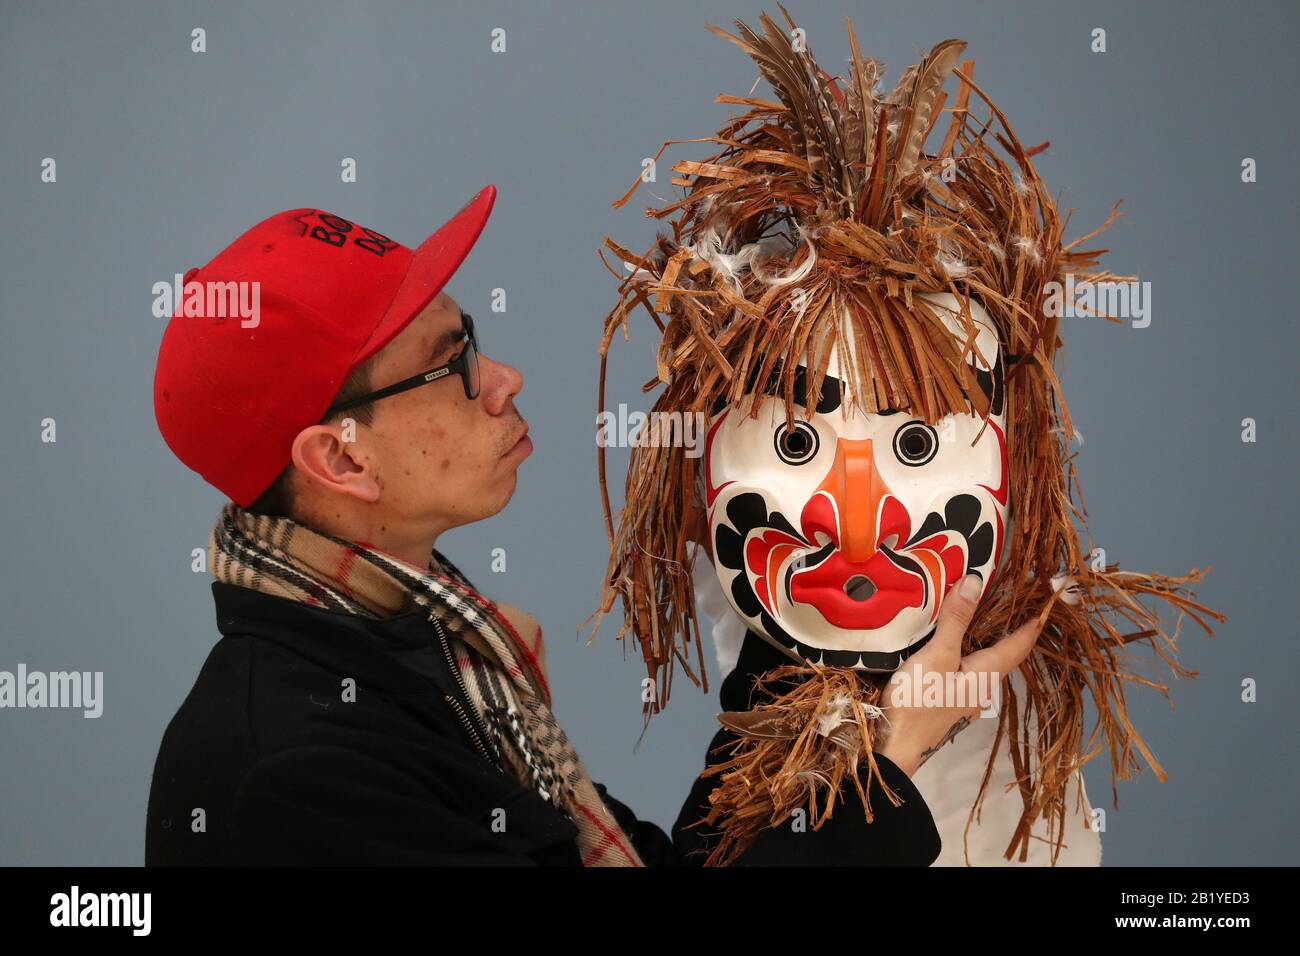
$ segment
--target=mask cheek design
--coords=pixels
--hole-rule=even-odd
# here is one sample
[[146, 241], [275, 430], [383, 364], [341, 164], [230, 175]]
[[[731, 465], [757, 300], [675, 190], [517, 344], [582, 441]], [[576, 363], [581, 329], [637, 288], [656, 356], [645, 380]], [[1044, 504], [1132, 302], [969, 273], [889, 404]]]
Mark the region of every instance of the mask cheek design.
[[725, 521], [716, 515], [712, 517], [715, 564], [733, 607], [746, 619], [757, 622], [765, 633], [792, 648], [795, 640], [778, 624], [776, 593], [780, 567], [791, 555], [807, 549], [807, 544], [780, 512], [769, 512], [762, 493], [746, 490], [733, 494], [725, 504]]
[[750, 537], [745, 547], [745, 564], [757, 598], [770, 614], [777, 615], [776, 598], [778, 591], [781, 568], [790, 557], [806, 547], [803, 542], [783, 532], [770, 529]]
[[933, 623], [937, 617], [940, 602], [949, 588], [968, 572], [978, 572], [987, 583], [991, 575], [990, 565], [1000, 551], [1001, 537], [1001, 520], [995, 508], [974, 494], [956, 494], [945, 503], [942, 515], [932, 511], [921, 528], [904, 550], [924, 568], [928, 590], [927, 600], [930, 604], [929, 622]]

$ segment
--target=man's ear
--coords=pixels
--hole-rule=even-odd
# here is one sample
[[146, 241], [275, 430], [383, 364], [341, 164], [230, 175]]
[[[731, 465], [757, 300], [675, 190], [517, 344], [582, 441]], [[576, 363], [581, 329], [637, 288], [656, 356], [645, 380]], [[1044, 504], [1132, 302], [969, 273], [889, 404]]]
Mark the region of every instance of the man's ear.
[[291, 455], [300, 489], [310, 484], [323, 491], [349, 495], [367, 502], [377, 501], [380, 493], [374, 460], [361, 442], [345, 442], [341, 425], [314, 425], [301, 431], [294, 440]]

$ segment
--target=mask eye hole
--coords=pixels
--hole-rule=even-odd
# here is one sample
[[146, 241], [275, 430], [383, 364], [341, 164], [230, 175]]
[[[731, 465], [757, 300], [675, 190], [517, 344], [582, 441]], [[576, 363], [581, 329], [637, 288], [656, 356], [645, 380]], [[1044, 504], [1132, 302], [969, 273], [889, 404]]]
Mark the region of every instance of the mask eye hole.
[[926, 464], [934, 458], [938, 449], [938, 438], [935, 430], [922, 422], [912, 422], [900, 428], [895, 434], [893, 444], [895, 454], [899, 461], [906, 465], [915, 467]]
[[778, 455], [783, 462], [790, 465], [802, 465], [816, 456], [820, 443], [817, 431], [805, 421], [797, 421], [789, 429], [783, 422], [774, 434], [774, 446]]

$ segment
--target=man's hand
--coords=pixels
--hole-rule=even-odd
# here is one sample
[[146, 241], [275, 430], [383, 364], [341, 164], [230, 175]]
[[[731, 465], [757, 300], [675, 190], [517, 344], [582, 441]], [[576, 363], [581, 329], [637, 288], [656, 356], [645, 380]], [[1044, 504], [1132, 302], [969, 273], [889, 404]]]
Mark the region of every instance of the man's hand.
[[[925, 647], [909, 658], [886, 685], [883, 705], [887, 730], [876, 750], [911, 776], [935, 751], [959, 732], [991, 702], [984, 689], [999, 685], [1001, 680], [1028, 657], [1042, 628], [1035, 618], [991, 646], [961, 657], [962, 640], [974, 616], [982, 583], [978, 575], [967, 575], [943, 600], [934, 637]], [[938, 705], [932, 700], [934, 688], [936, 682], [943, 690]], [[967, 693], [973, 686], [977, 694]], [[973, 677], [956, 676], [970, 673]]]

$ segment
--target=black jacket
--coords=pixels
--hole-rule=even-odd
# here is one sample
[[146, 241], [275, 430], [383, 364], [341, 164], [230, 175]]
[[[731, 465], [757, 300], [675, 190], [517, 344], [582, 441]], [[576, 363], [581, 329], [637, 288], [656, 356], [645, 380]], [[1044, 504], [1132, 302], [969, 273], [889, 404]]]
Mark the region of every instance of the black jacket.
[[[220, 639], [210, 653], [193, 687], [164, 734], [156, 762], [147, 812], [145, 865], [260, 864], [579, 865], [575, 827], [549, 803], [480, 755], [448, 699], [459, 689], [421, 610], [382, 620], [362, 618], [219, 582], [212, 583]], [[740, 859], [739, 864], [929, 864], [939, 853], [939, 837], [920, 793], [897, 767], [878, 757], [889, 784], [906, 799], [897, 809], [876, 790], [870, 795], [877, 822], [865, 825], [855, 792], [820, 831], [803, 833], [780, 827], [763, 833]], [[596, 786], [649, 865], [701, 864], [709, 836], [684, 826], [699, 817], [715, 778], [694, 782], [672, 839]], [[751, 679], [781, 659], [753, 634], [721, 692], [723, 709], [747, 709]], [[344, 680], [355, 680], [355, 702], [343, 702]], [[724, 742], [729, 731], [719, 731], [710, 748]]]

